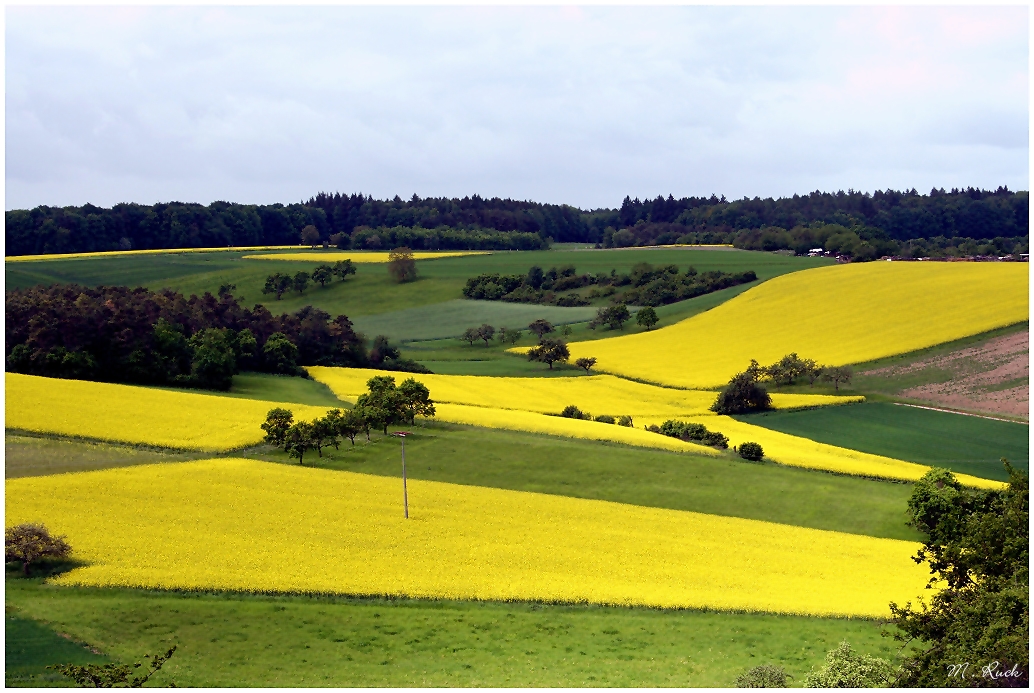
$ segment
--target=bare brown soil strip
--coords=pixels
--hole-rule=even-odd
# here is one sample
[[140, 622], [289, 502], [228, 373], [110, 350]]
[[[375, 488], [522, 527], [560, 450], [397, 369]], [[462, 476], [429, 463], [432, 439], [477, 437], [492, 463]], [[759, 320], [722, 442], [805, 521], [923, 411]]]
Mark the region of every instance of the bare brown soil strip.
[[915, 362], [906, 366], [892, 366], [868, 372], [867, 375], [894, 377], [929, 369], [945, 371], [952, 375], [946, 382], [926, 384], [902, 390], [898, 394], [903, 397], [951, 408], [1029, 418], [1029, 332], [1025, 331], [992, 339], [982, 344]]

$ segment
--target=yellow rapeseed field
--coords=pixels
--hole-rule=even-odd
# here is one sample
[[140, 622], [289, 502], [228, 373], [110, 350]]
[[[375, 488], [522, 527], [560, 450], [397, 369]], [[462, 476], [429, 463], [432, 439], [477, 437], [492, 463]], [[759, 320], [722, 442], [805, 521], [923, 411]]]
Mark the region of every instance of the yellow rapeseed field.
[[744, 610], [824, 615], [887, 616], [889, 601], [905, 602], [921, 594], [929, 573], [910, 559], [919, 544], [733, 518], [597, 501], [424, 481], [409, 481], [410, 520], [403, 520], [399, 479], [235, 459], [222, 459], [7, 480], [6, 524], [40, 521], [69, 540], [75, 556], [88, 564], [53, 579], [58, 584], [159, 588], [332, 593], [496, 600], [528, 600]]
[[[295, 253], [277, 253], [243, 256], [244, 259], [285, 260], [299, 261], [332, 262], [348, 259], [357, 264], [366, 263], [387, 263], [389, 259], [389, 252], [365, 251], [307, 251]], [[490, 254], [490, 251], [413, 251], [414, 260], [426, 260], [443, 258]]]
[[269, 410], [279, 405], [291, 409], [297, 420], [310, 420], [324, 415], [329, 408], [171, 391], [125, 385], [52, 378], [6, 373], [6, 428], [116, 442], [216, 452], [236, 449], [260, 442], [264, 435], [260, 426]]
[[110, 251], [15, 256], [9, 256], [5, 258], [5, 262], [25, 262], [47, 260], [133, 256], [180, 253], [227, 252], [243, 252], [269, 250], [276, 250], [299, 249], [297, 245], [289, 246], [261, 246], [206, 248], [185, 248], [140, 250]]
[[[635, 419], [644, 416], [672, 418], [707, 414], [718, 393], [708, 391], [680, 390], [640, 383], [609, 375], [543, 378], [467, 376], [422, 374], [414, 376], [429, 388], [435, 401], [484, 407], [557, 414], [570, 404], [594, 415], [631, 416]], [[327, 384], [339, 398], [352, 401], [366, 390], [366, 382], [375, 375], [391, 375], [398, 381], [411, 376], [392, 372], [330, 367], [308, 367], [308, 372], [315, 380]], [[773, 397], [775, 408], [788, 409], [847, 403], [864, 399], [859, 397], [835, 397], [801, 394], [778, 394]]]
[[570, 344], [571, 359], [594, 355], [599, 370], [666, 385], [707, 388], [722, 385], [754, 359], [766, 365], [791, 352], [832, 365], [857, 363], [923, 348], [1029, 319], [1027, 264], [1019, 263], [872, 262], [824, 267], [787, 274], [767, 281], [713, 309], [661, 330]]

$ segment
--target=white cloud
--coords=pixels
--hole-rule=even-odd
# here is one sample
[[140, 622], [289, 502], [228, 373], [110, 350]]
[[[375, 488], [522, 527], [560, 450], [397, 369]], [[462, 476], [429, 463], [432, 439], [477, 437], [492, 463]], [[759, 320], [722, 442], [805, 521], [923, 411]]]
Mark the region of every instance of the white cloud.
[[10, 7], [7, 11], [7, 208], [128, 201], [294, 202], [321, 190], [360, 191], [380, 197], [494, 195], [593, 207], [618, 205], [625, 195], [783, 195], [814, 190], [976, 186], [1028, 188], [1027, 8], [1007, 8], [539, 8], [199, 7], [153, 8]]

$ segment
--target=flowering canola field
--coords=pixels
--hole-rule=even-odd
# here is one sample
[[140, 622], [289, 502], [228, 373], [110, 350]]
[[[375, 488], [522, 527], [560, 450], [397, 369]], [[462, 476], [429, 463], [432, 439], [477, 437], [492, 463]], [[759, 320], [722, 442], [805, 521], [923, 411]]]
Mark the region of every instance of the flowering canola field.
[[182, 253], [229, 252], [299, 249], [297, 245], [287, 246], [259, 246], [237, 247], [201, 248], [183, 248], [161, 249], [114, 251], [87, 252], [77, 253], [10, 256], [5, 258], [5, 262], [28, 262], [46, 260], [52, 260], [134, 256]]
[[[277, 253], [243, 256], [244, 259], [287, 260], [298, 261], [333, 262], [348, 259], [355, 263], [387, 263], [389, 259], [389, 252], [363, 251], [332, 251], [328, 252], [312, 251], [306, 251], [295, 253]], [[443, 258], [490, 254], [489, 251], [413, 251], [414, 260], [426, 260]]]
[[216, 452], [236, 449], [260, 442], [264, 436], [260, 426], [269, 410], [278, 406], [290, 408], [298, 419], [308, 420], [325, 415], [328, 408], [171, 391], [117, 384], [49, 378], [11, 373], [6, 373], [6, 428], [126, 443]]
[[857, 363], [916, 350], [1028, 320], [1028, 266], [1024, 263], [873, 262], [823, 267], [787, 274], [767, 281], [712, 309], [664, 329], [569, 345], [572, 359], [594, 355], [599, 370], [667, 385], [704, 388], [722, 385], [754, 359], [766, 365], [791, 352], [831, 365]]
[[77, 557], [89, 564], [53, 579], [57, 584], [162, 588], [335, 593], [498, 600], [525, 600], [748, 610], [824, 615], [887, 616], [889, 600], [904, 602], [922, 593], [928, 574], [910, 559], [919, 544], [733, 518], [580, 499], [413, 480], [409, 486], [411, 520], [403, 520], [399, 479], [236, 459], [221, 459], [7, 480], [6, 523], [41, 522], [69, 539]]
[[[708, 391], [671, 389], [632, 381], [610, 375], [544, 378], [471, 376], [419, 374], [414, 376], [429, 388], [435, 401], [475, 406], [557, 414], [571, 404], [595, 415], [605, 414], [617, 417], [622, 415], [672, 418], [707, 414], [718, 393]], [[328, 385], [338, 398], [353, 401], [366, 390], [366, 382], [375, 375], [391, 375], [398, 381], [411, 375], [385, 371], [314, 366], [306, 369], [313, 378]], [[862, 397], [836, 397], [802, 394], [774, 394], [772, 400], [779, 410], [862, 401]]]
[[[416, 377], [428, 387], [436, 403], [437, 419], [446, 422], [610, 442], [635, 446], [709, 455], [722, 454], [714, 449], [646, 431], [643, 427], [672, 418], [700, 423], [729, 437], [731, 446], [750, 441], [762, 444], [767, 458], [788, 465], [862, 476], [914, 481], [930, 470], [927, 466], [830, 445], [756, 426], [707, 411], [717, 394], [709, 391], [678, 390], [639, 383], [607, 375], [570, 378], [518, 378], [421, 374]], [[390, 375], [398, 379], [401, 374], [385, 371], [328, 367], [308, 367], [312, 378], [327, 385], [340, 399], [352, 402], [366, 390], [366, 380], [375, 375]], [[557, 413], [570, 403], [595, 414], [631, 415], [636, 428], [545, 415]], [[859, 401], [864, 398], [793, 394], [774, 394], [773, 400], [778, 409]], [[973, 487], [1000, 488], [1002, 483], [957, 473], [960, 482]]]

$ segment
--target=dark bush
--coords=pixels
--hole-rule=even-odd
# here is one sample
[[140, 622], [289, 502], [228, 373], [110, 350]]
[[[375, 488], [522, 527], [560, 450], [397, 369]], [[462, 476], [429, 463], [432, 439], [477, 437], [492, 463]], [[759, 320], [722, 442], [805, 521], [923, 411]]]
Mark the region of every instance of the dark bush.
[[560, 416], [565, 418], [582, 419], [588, 418], [588, 415], [584, 413], [575, 405], [569, 405], [561, 412]]
[[683, 422], [675, 420], [667, 420], [654, 432], [687, 441], [691, 441], [723, 449], [728, 448], [728, 438], [719, 432], [712, 432], [701, 424]]
[[771, 399], [766, 389], [748, 374], [742, 373], [733, 377], [731, 381], [719, 395], [710, 410], [719, 414], [739, 414], [755, 412], [771, 409]]
[[764, 454], [762, 446], [760, 444], [752, 442], [743, 442], [738, 448], [738, 452], [741, 458], [752, 461], [759, 461], [763, 458]]

